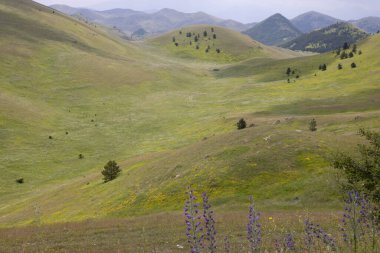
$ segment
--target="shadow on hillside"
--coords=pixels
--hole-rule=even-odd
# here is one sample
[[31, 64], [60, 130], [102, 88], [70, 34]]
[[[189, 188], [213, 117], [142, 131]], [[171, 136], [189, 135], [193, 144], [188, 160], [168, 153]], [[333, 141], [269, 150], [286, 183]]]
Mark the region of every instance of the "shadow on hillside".
[[317, 73], [320, 65], [323, 64], [328, 64], [334, 61], [335, 59], [333, 54], [324, 54], [322, 55], [318, 55], [303, 57], [279, 60], [264, 58], [254, 59], [243, 62], [221, 69], [213, 74], [218, 78], [235, 78], [242, 77], [257, 76], [257, 81], [262, 82], [266, 82], [282, 80], [286, 80], [290, 77], [286, 76], [286, 71], [289, 66], [293, 70], [295, 70], [297, 75], [300, 75], [301, 79], [305, 75]]
[[278, 105], [273, 107], [267, 111], [263, 111], [255, 113], [255, 115], [265, 116], [268, 115], [305, 115], [310, 114], [317, 115], [338, 113], [351, 112], [356, 112], [374, 110], [380, 110], [380, 89], [373, 89], [363, 92], [357, 93], [353, 95], [334, 98], [320, 99], [307, 99], [296, 102], [297, 103]]

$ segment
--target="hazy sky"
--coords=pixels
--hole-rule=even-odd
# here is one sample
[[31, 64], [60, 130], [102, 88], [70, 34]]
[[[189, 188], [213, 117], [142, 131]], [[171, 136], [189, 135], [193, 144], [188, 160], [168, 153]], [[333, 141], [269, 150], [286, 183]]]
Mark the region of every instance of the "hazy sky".
[[38, 0], [36, 1], [47, 5], [56, 4], [64, 4], [77, 7], [84, 7], [101, 10], [116, 8], [126, 8], [145, 11], [152, 11], [164, 8], [171, 8], [185, 12], [190, 12], [203, 11], [219, 17], [234, 19], [243, 22], [247, 22], [260, 21], [275, 13], [279, 12], [289, 18], [292, 18], [304, 12], [312, 10], [318, 11], [342, 19], [355, 19], [367, 16], [380, 16], [380, 0], [185, 0], [105, 0]]

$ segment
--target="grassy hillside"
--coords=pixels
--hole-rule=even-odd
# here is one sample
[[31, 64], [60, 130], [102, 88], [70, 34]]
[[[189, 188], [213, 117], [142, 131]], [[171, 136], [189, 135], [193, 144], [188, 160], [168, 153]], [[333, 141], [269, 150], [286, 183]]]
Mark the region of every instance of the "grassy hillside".
[[288, 48], [292, 50], [298, 50], [316, 52], [321, 53], [335, 50], [343, 46], [345, 42], [352, 44], [364, 39], [368, 37], [369, 35], [363, 31], [357, 28], [350, 24], [341, 22], [319, 30], [301, 36], [292, 41], [285, 43], [280, 47]]
[[171, 32], [148, 41], [149, 44], [160, 49], [170, 55], [181, 58], [193, 60], [195, 59], [205, 61], [210, 61], [222, 63], [234, 62], [252, 58], [286, 58], [301, 55], [291, 51], [284, 51], [266, 46], [253, 40], [247, 36], [225, 28], [220, 27], [204, 26], [195, 26], [187, 27]]
[[267, 45], [272, 45], [277, 46], [294, 39], [298, 37], [302, 34], [289, 20], [280, 14], [276, 14], [261, 22], [244, 32], [244, 33], [248, 35], [255, 40], [256, 40]]
[[[359, 45], [363, 54], [342, 61], [330, 53], [299, 58], [290, 58], [298, 55], [259, 44], [242, 35], [215, 26], [216, 41], [214, 46], [222, 49], [220, 54], [204, 56], [193, 55], [194, 49], [177, 47], [171, 42], [174, 34], [179, 41], [187, 39], [186, 34], [194, 29], [178, 31], [141, 44], [132, 44], [107, 35], [101, 28], [92, 27], [28, 1], [2, 1], [0, 5], [1, 18], [0, 55], [0, 138], [0, 168], [3, 175], [0, 179], [0, 226], [80, 221], [91, 218], [133, 216], [181, 210], [186, 186], [191, 184], [198, 192], [207, 190], [220, 211], [230, 209], [239, 210], [245, 207], [247, 196], [253, 194], [261, 210], [334, 210], [339, 207], [338, 201], [339, 193], [328, 161], [337, 149], [352, 151], [359, 139], [355, 132], [361, 127], [380, 130], [378, 77], [380, 36], [370, 37]], [[119, 162], [123, 171], [119, 178], [107, 184], [102, 183], [100, 171], [109, 159]], [[236, 123], [243, 116], [253, 127], [240, 131], [236, 131]], [[308, 131], [308, 123], [313, 117], [318, 121], [318, 130], [315, 134]], [[286, 72], [290, 66], [300, 78], [292, 76], [290, 84]], [[318, 71], [319, 64], [327, 64], [327, 71]], [[247, 61], [225, 65], [226, 61], [238, 61], [240, 58]], [[349, 68], [353, 60], [358, 64], [356, 69]], [[19, 178], [24, 178], [24, 185], [14, 182]], [[198, 27], [201, 32], [212, 28]], [[343, 66], [342, 71], [336, 68], [340, 62]], [[205, 47], [209, 41], [203, 40], [201, 46]]]

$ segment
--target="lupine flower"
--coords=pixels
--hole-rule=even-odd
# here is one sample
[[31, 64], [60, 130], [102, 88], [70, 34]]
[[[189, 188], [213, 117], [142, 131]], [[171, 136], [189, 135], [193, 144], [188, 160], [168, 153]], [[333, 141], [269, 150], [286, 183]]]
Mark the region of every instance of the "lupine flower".
[[369, 240], [370, 242], [373, 251], [375, 250], [376, 244], [376, 238], [378, 234], [378, 227], [376, 223], [376, 219], [375, 210], [367, 196], [356, 191], [349, 191], [347, 197], [345, 200], [345, 207], [343, 217], [341, 223], [342, 224], [341, 229], [343, 239], [349, 247], [351, 247], [352, 251], [357, 252], [361, 244], [366, 244]]
[[249, 208], [248, 222], [247, 229], [247, 238], [249, 242], [249, 247], [252, 253], [253, 252], [257, 252], [260, 250], [261, 236], [261, 225], [259, 224], [260, 214], [256, 212], [254, 206], [253, 199], [252, 197], [250, 198], [251, 204]]
[[224, 252], [226, 253], [230, 253], [231, 251], [230, 241], [228, 236], [227, 235], [224, 239]]
[[317, 241], [322, 241], [330, 250], [335, 251], [337, 249], [335, 240], [328, 234], [317, 224], [315, 224], [308, 219], [306, 219], [305, 222], [305, 245], [308, 251], [309, 252], [315, 245]]
[[208, 243], [208, 248], [210, 253], [214, 253], [215, 252], [217, 247], [216, 244], [216, 231], [215, 226], [214, 213], [211, 209], [211, 205], [209, 204], [207, 192], [202, 194], [203, 204], [203, 210], [204, 226], [206, 234], [205, 237]]
[[286, 247], [288, 251], [294, 251], [296, 250], [295, 245], [295, 241], [293, 236], [290, 232], [286, 237], [285, 240]]
[[283, 252], [283, 248], [282, 247], [277, 239], [274, 240], [274, 245], [276, 252], [277, 253], [282, 253]]
[[185, 203], [184, 213], [185, 217], [186, 228], [186, 232], [187, 240], [191, 248], [191, 253], [200, 253], [203, 247], [203, 230], [201, 220], [202, 216], [199, 213], [198, 205], [196, 202], [196, 198], [192, 190], [189, 188], [187, 193], [188, 197], [187, 201]]

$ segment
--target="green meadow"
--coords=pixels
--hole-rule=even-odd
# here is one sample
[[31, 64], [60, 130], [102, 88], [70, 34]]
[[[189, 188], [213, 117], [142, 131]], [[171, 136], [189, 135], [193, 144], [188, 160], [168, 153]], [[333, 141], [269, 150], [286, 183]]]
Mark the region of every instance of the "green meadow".
[[[231, 211], [240, 212], [247, 207], [248, 196], [253, 195], [260, 210], [281, 215], [296, 212], [334, 213], [341, 208], [342, 195], [338, 185], [336, 173], [331, 167], [331, 160], [337, 151], [353, 152], [362, 140], [356, 133], [361, 128], [380, 130], [380, 74], [379, 35], [372, 36], [357, 45], [363, 54], [342, 61], [332, 53], [313, 55], [265, 46], [241, 34], [213, 26], [216, 38], [209, 53], [204, 52], [211, 40], [201, 37], [199, 50], [190, 45], [186, 33], [202, 34], [205, 29], [211, 34], [211, 27], [204, 26], [190, 27], [142, 42], [125, 41], [110, 33], [105, 27], [91, 26], [30, 1], [1, 0], [0, 5], [0, 172], [0, 227], [8, 229], [0, 231], [4, 238], [19, 232], [27, 237], [42, 225], [42, 234], [61, 227], [55, 223], [78, 222], [71, 226], [86, 226], [88, 219], [100, 219], [99, 224], [91, 227], [96, 231], [109, 229], [115, 223], [109, 219], [128, 218], [124, 224], [131, 224], [132, 236], [141, 243], [140, 231], [144, 217], [151, 222], [166, 222], [163, 212], [177, 220], [184, 203], [186, 187], [191, 185], [198, 193], [208, 191], [212, 202], [222, 214], [228, 216]], [[108, 160], [115, 160], [121, 165], [122, 172], [119, 178], [106, 184], [102, 182], [101, 170]], [[37, 251], [70, 249], [74, 244], [67, 248], [48, 245], [27, 249]], [[236, 128], [236, 122], [243, 117], [250, 127], [239, 132]], [[309, 131], [308, 124], [314, 117], [318, 123], [318, 132]], [[13, 241], [5, 238], [2, 244], [11, 247]], [[327, 71], [318, 70], [320, 64], [327, 64]], [[288, 67], [295, 71], [291, 76], [285, 75]], [[16, 184], [15, 179], [24, 178], [25, 184]], [[15, 231], [9, 228], [30, 225]], [[173, 35], [180, 44], [175, 46], [172, 40]], [[156, 234], [149, 232], [146, 238], [153, 238]], [[172, 234], [180, 230], [177, 226], [172, 228]], [[350, 66], [353, 61], [358, 65], [354, 70]], [[340, 62], [344, 66], [341, 71], [336, 67]], [[171, 243], [180, 241], [176, 236]], [[69, 232], [67, 239], [74, 240]]]

